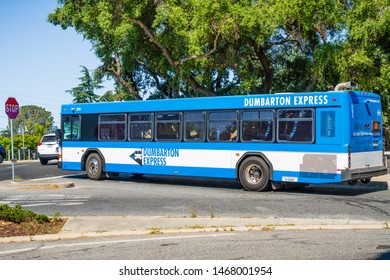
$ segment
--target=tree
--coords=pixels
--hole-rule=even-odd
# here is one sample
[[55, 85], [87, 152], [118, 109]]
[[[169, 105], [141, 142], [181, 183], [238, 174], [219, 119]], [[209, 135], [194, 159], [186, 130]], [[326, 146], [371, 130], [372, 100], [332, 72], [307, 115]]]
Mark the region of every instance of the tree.
[[349, 32], [349, 38], [343, 46], [342, 60], [340, 58], [340, 70], [342, 77], [346, 80], [353, 80], [359, 83], [359, 87], [365, 90], [375, 92], [381, 94], [382, 102], [384, 125], [384, 129], [387, 141], [387, 148], [390, 148], [390, 141], [389, 137], [390, 131], [390, 28], [390, 0], [356, 0], [358, 1], [351, 1], [347, 16], [347, 24]]
[[[26, 106], [21, 106], [17, 118], [13, 120], [14, 138], [14, 149], [15, 151], [23, 147], [23, 139], [24, 141], [24, 146], [28, 149], [34, 150], [36, 149], [41, 138], [45, 134], [51, 132], [53, 125], [54, 119], [51, 112], [47, 111], [43, 108], [35, 105], [28, 105]], [[0, 137], [0, 143], [5, 146], [7, 151], [11, 151], [11, 142], [10, 123], [7, 130], [1, 132]]]
[[[60, 5], [55, 12], [49, 15], [49, 21], [64, 28], [73, 27], [86, 38], [92, 41], [97, 56], [101, 59], [103, 64], [101, 68], [109, 75], [115, 78], [118, 84], [130, 94], [133, 99], [140, 99], [145, 83], [149, 83], [168, 96], [177, 96], [184, 82], [190, 85], [194, 90], [203, 94], [207, 94], [211, 91], [199, 82], [195, 71], [190, 67], [182, 67], [180, 64], [186, 61], [200, 59], [213, 53], [218, 35], [215, 27], [210, 50], [206, 50], [202, 55], [193, 54], [192, 50], [186, 48], [188, 40], [182, 41], [184, 35], [183, 31], [173, 32], [169, 25], [173, 21], [166, 21], [164, 10], [170, 8], [169, 3], [175, 1], [131, 1], [127, 0], [69, 1], [59, 0]], [[173, 22], [179, 19], [182, 9], [175, 5]], [[198, 48], [199, 50], [203, 47], [208, 48], [208, 41]]]
[[78, 79], [82, 82], [79, 85], [71, 89], [66, 91], [66, 92], [71, 94], [73, 97], [73, 103], [89, 103], [96, 102], [99, 98], [97, 94], [95, 94], [95, 90], [102, 88], [101, 83], [101, 77], [97, 75], [93, 76], [90, 72], [85, 66], [81, 66], [82, 68], [81, 72], [83, 73], [83, 76]]
[[[326, 90], [340, 82], [351, 80], [359, 83], [362, 89], [378, 92], [382, 95], [385, 124], [390, 133], [388, 122], [390, 111], [390, 15], [389, 0], [231, 0], [70, 0], [59, 0], [59, 6], [49, 16], [49, 22], [64, 28], [73, 28], [86, 39], [92, 42], [94, 51], [102, 63], [97, 72], [116, 81], [117, 91], [106, 93], [100, 100], [140, 99], [147, 94], [152, 98], [168, 98], [273, 92]], [[90, 93], [82, 100], [93, 101], [99, 99], [86, 89], [93, 89], [88, 82], [82, 92]]]
[[41, 136], [46, 133], [49, 132], [53, 125], [54, 119], [51, 112], [46, 111], [44, 108], [38, 106], [32, 105], [28, 105], [26, 106], [21, 106], [18, 117], [13, 121], [13, 126], [15, 133], [24, 131], [24, 134], [27, 134]]
[[[60, 6], [49, 17], [49, 21], [64, 28], [73, 27], [93, 44], [95, 52], [102, 62], [101, 70], [109, 76], [114, 77], [118, 84], [134, 99], [138, 99], [152, 87], [157, 95], [168, 97], [238, 94], [248, 91], [254, 91], [267, 93], [272, 91], [274, 73], [293, 64], [295, 59], [307, 62], [302, 69], [306, 76], [305, 90], [310, 90], [318, 84], [323, 88], [329, 81], [339, 79], [333, 64], [338, 50], [335, 35], [344, 27], [343, 23], [345, 7], [342, 1], [336, 0], [272, 0], [249, 1], [229, 0], [189, 0], [185, 1], [171, 0], [160, 1], [148, 0], [143, 1], [121, 0], [59, 0]], [[292, 63], [285, 63], [286, 58]]]

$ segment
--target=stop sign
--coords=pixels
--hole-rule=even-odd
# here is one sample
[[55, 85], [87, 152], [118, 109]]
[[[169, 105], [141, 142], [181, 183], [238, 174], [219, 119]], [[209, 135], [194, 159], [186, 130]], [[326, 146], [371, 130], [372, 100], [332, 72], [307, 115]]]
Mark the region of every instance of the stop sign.
[[18, 116], [19, 112], [19, 105], [16, 99], [12, 97], [9, 97], [5, 103], [5, 112], [9, 118], [10, 119], [14, 119]]

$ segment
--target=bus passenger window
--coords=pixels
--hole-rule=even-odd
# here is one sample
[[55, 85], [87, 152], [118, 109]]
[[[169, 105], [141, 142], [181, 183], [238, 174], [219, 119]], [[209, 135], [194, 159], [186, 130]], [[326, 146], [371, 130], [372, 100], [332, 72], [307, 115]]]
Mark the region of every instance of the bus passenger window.
[[314, 109], [289, 109], [287, 110], [279, 110], [277, 123], [278, 129], [278, 142], [304, 143], [314, 143], [314, 132], [315, 130], [313, 126], [314, 122]]
[[129, 118], [129, 139], [132, 141], [150, 141], [152, 140], [153, 130], [152, 131], [153, 126], [152, 124], [153, 118], [153, 114], [149, 113], [144, 113], [140, 114], [131, 114]]
[[184, 116], [185, 134], [185, 140], [188, 141], [200, 141], [198, 142], [204, 141], [205, 137], [205, 113], [200, 111], [198, 112], [185, 112]]
[[126, 140], [126, 125], [127, 119], [126, 114], [108, 114], [104, 115], [99, 115], [99, 141], [122, 141]]
[[181, 135], [180, 127], [181, 115], [182, 114], [173, 112], [174, 113], [161, 113], [157, 114], [156, 119], [156, 139], [160, 141], [162, 140], [175, 141], [180, 141]]
[[208, 138], [211, 141], [237, 141], [237, 137], [235, 137], [235, 133], [237, 135], [238, 122], [237, 119], [237, 111], [226, 111], [224, 112], [210, 112], [208, 122], [208, 129], [209, 133]]
[[247, 111], [243, 112], [242, 121], [242, 141], [249, 141], [273, 142], [274, 138], [273, 134], [274, 134], [273, 130], [274, 124], [274, 111], [270, 110], [263, 110], [257, 111]]

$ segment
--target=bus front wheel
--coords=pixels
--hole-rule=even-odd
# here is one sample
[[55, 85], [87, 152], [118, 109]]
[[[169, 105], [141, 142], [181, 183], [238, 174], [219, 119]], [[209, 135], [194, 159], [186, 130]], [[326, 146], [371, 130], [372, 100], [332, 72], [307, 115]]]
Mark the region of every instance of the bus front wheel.
[[104, 174], [103, 171], [103, 166], [101, 157], [97, 154], [95, 153], [93, 153], [89, 155], [86, 162], [86, 171], [89, 178], [93, 180], [98, 180], [102, 178]]
[[270, 179], [270, 171], [268, 165], [261, 159], [257, 157], [247, 157], [242, 163], [239, 168], [239, 179], [241, 183], [246, 190], [253, 191], [264, 191], [268, 189], [270, 184], [269, 177]]

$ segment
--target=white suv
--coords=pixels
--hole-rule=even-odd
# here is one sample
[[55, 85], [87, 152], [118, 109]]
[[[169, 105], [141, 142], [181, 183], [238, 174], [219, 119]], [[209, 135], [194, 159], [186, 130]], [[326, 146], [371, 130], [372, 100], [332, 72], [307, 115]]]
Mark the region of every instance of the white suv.
[[48, 161], [54, 159], [58, 159], [59, 149], [59, 145], [55, 134], [51, 134], [47, 134], [43, 136], [41, 140], [38, 144], [37, 153], [38, 151], [38, 157], [42, 165], [47, 165]]

